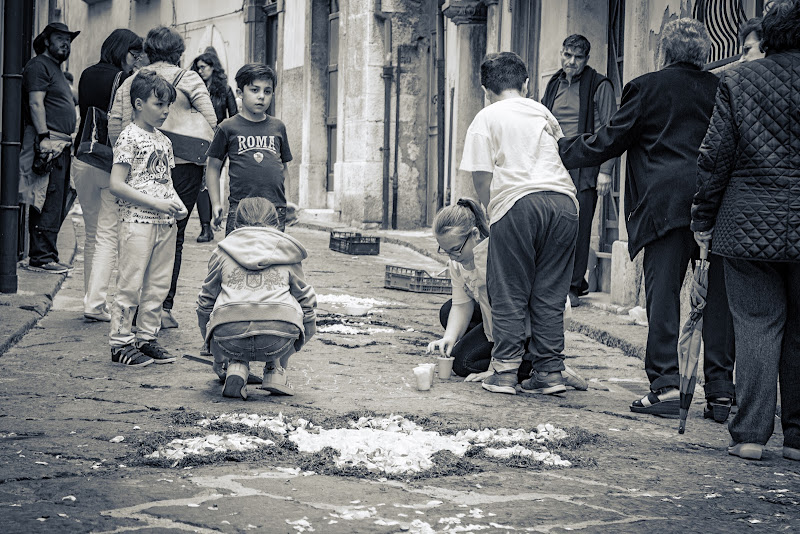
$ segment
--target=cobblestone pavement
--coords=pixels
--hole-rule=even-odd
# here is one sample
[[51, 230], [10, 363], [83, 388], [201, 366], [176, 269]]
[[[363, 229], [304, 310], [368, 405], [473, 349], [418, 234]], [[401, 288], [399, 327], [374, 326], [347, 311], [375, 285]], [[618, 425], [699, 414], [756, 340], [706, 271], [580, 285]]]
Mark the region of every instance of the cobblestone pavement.
[[[133, 370], [110, 364], [106, 323], [84, 323], [81, 312], [82, 268], [79, 254], [75, 271], [62, 287], [49, 314], [0, 360], [0, 507], [4, 532], [240, 532], [244, 531], [349, 533], [358, 532], [646, 532], [791, 532], [800, 528], [800, 464], [781, 458], [779, 433], [770, 443], [763, 462], [748, 462], [726, 455], [727, 433], [723, 426], [702, 419], [702, 394], [697, 394], [685, 435], [677, 435], [675, 420], [633, 415], [627, 405], [648, 389], [641, 361], [576, 333], [567, 333], [567, 362], [590, 380], [589, 392], [571, 391], [555, 396], [491, 394], [475, 383], [437, 379], [429, 392], [416, 391], [412, 367], [431, 360], [424, 352], [427, 342], [441, 334], [437, 310], [447, 297], [384, 289], [384, 264], [394, 264], [433, 270], [442, 268], [431, 259], [397, 245], [382, 243], [380, 256], [351, 257], [328, 250], [328, 235], [320, 231], [292, 228], [288, 231], [308, 246], [311, 256], [304, 267], [320, 298], [320, 334], [289, 364], [296, 397], [271, 397], [251, 385], [247, 402], [225, 399], [209, 366], [188, 357], [171, 364]], [[399, 415], [448, 437], [463, 429], [534, 428], [547, 423], [566, 431], [568, 437], [544, 445], [573, 465], [556, 468], [525, 459], [497, 460], [483, 454], [437, 456], [433, 477], [424, 473], [391, 476], [335, 465], [331, 452], [303, 453], [286, 441], [251, 455], [216, 454], [210, 462], [184, 460], [144, 466], [155, 445], [174, 438], [237, 430], [247, 434], [246, 427], [199, 427], [199, 417], [242, 412], [292, 421], [308, 420], [324, 428], [346, 428], [360, 417]], [[175, 309], [181, 328], [162, 332], [160, 342], [175, 354], [199, 357], [200, 340], [193, 306], [212, 246], [196, 244], [196, 220], [189, 225], [181, 283]], [[336, 296], [349, 300], [350, 309], [337, 304]]]

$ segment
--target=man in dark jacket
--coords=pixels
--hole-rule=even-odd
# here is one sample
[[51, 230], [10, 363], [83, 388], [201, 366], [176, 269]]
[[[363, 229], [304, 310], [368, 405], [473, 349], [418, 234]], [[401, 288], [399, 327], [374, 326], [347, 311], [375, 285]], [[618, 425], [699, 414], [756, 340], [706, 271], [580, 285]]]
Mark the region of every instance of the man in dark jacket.
[[[583, 35], [573, 34], [564, 40], [560, 54], [562, 68], [555, 73], [547, 85], [541, 102], [551, 111], [558, 121], [564, 135], [570, 137], [585, 133], [593, 134], [601, 126], [606, 124], [616, 110], [616, 103], [613, 86], [609, 80], [587, 65], [591, 46], [589, 41]], [[574, 264], [569, 293], [570, 302], [573, 307], [580, 305], [579, 296], [588, 293], [589, 285], [585, 278], [588, 263], [592, 222], [597, 203], [597, 197], [607, 194], [611, 189], [614, 159], [610, 159], [601, 165], [571, 170], [570, 174], [578, 192], [579, 210], [579, 225]]]
[[763, 19], [763, 43], [767, 57], [743, 63], [723, 73], [710, 125], [700, 150], [691, 226], [699, 242], [712, 241], [712, 250], [724, 258], [725, 276], [736, 337], [737, 356], [736, 383], [738, 412], [728, 427], [732, 437], [728, 453], [749, 459], [760, 459], [765, 444], [773, 433], [778, 374], [780, 379], [781, 411], [784, 444], [783, 454], [787, 459], [800, 460], [800, 262], [800, 78], [800, 0], [785, 0], [774, 4]]
[[[625, 213], [629, 238], [628, 248], [632, 260], [643, 248], [646, 302], [649, 325], [645, 365], [652, 392], [630, 405], [633, 412], [661, 415], [679, 415], [679, 380], [677, 343], [680, 326], [680, 291], [688, 265], [699, 257], [699, 249], [689, 228], [691, 203], [696, 181], [698, 151], [710, 118], [718, 81], [716, 75], [701, 71], [711, 46], [708, 34], [701, 22], [685, 18], [672, 21], [664, 27], [660, 44], [662, 69], [636, 78], [624, 87], [620, 108], [609, 123], [594, 135], [584, 134], [578, 137], [558, 141], [562, 159], [568, 169], [600, 164], [627, 151]], [[732, 380], [733, 362], [732, 336], [728, 336], [730, 323], [720, 261], [712, 259], [703, 336], [705, 345], [704, 364], [707, 416], [721, 422], [727, 418], [734, 393]]]

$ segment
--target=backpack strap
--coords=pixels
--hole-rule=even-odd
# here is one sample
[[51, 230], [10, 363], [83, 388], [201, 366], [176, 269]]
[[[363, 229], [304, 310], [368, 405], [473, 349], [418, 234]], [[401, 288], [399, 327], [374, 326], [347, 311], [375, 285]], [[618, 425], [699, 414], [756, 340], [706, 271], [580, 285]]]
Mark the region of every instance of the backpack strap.
[[177, 86], [180, 81], [185, 74], [186, 73], [186, 69], [181, 69], [176, 76], [172, 84], [177, 90]]
[[121, 71], [117, 73], [117, 74], [112, 85], [111, 95], [107, 111], [107, 114], [110, 114], [115, 98], [116, 93], [119, 87], [123, 72]]

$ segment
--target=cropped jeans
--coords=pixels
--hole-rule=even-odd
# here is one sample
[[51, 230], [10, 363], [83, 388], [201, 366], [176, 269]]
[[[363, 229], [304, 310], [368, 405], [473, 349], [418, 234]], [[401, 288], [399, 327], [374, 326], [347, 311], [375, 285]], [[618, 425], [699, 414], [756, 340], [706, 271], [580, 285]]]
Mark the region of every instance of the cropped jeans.
[[107, 309], [107, 292], [110, 278], [116, 263], [118, 232], [118, 208], [115, 196], [110, 192], [109, 185], [110, 174], [102, 170], [74, 158], [72, 164], [72, 172], [83, 214], [85, 229], [84, 258], [84, 314], [100, 314]]

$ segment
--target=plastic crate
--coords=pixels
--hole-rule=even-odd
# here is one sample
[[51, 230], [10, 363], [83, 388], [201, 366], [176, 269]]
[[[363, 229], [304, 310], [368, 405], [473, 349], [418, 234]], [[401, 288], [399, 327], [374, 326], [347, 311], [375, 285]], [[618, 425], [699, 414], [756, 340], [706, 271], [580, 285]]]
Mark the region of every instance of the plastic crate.
[[451, 294], [452, 290], [451, 281], [449, 277], [440, 277], [432, 276], [425, 270], [407, 268], [398, 266], [387, 265], [385, 269], [385, 288], [396, 289], [420, 293]]
[[380, 237], [363, 236], [359, 233], [335, 231], [331, 231], [330, 236], [329, 249], [346, 254], [357, 255], [378, 255], [380, 252]]

